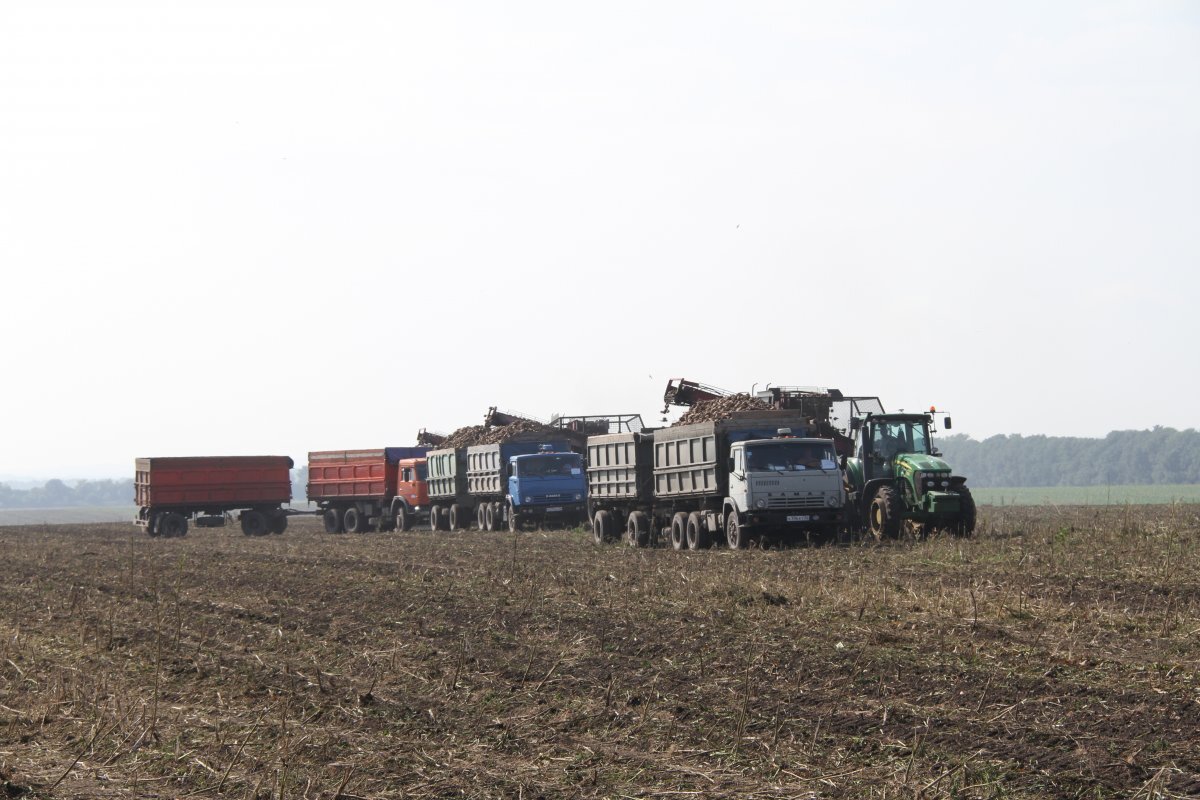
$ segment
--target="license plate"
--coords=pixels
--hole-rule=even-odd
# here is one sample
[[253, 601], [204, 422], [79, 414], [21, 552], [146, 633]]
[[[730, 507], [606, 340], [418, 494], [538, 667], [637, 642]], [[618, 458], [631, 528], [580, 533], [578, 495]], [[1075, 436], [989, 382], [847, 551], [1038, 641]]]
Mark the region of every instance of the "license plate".
[[561, 512], [564, 508], [561, 506], [552, 506], [546, 508], [546, 512]]
[[811, 515], [787, 515], [787, 522], [796, 522], [811, 521]]

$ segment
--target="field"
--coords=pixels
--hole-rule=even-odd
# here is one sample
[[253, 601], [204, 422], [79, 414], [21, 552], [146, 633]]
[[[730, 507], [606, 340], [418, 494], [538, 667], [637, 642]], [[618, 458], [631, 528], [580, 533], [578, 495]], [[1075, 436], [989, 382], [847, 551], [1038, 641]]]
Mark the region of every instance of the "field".
[[0, 528], [0, 796], [312, 798], [555, 797], [902, 798], [1195, 797], [1200, 785], [1200, 506], [983, 509], [976, 538], [763, 551], [679, 553], [590, 545], [579, 532], [325, 535], [307, 518], [281, 536], [251, 540], [232, 530], [194, 530], [185, 540], [151, 540], [126, 524]]
[[1200, 504], [1200, 484], [1164, 484], [1160, 485], [1145, 485], [1022, 487], [1000, 488], [978, 487], [971, 489], [978, 503], [996, 505], [1117, 505], [1170, 504], [1177, 503]]

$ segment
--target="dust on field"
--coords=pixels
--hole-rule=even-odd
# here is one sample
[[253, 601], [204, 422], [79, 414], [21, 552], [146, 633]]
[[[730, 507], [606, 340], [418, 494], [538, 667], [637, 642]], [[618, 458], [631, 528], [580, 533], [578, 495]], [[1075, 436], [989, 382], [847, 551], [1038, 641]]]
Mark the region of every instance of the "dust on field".
[[194, 530], [186, 539], [153, 540], [131, 525], [4, 528], [0, 537], [0, 786], [9, 797], [662, 797], [1178, 797], [1200, 795], [1200, 506], [983, 509], [976, 538], [772, 551], [679, 553], [592, 545], [582, 532], [324, 535], [306, 518], [278, 537], [246, 538], [230, 529]]

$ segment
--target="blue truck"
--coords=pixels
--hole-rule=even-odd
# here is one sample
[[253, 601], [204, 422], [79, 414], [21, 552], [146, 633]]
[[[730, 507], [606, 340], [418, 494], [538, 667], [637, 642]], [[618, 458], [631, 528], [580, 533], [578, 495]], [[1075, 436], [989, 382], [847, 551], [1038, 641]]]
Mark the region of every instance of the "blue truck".
[[434, 450], [428, 454], [428, 479], [431, 508], [430, 525], [431, 530], [460, 530], [468, 528], [473, 518], [479, 530], [495, 531], [506, 527], [514, 532], [528, 526], [544, 525], [573, 526], [586, 519], [586, 478], [581, 455], [571, 452], [565, 440], [518, 441]]

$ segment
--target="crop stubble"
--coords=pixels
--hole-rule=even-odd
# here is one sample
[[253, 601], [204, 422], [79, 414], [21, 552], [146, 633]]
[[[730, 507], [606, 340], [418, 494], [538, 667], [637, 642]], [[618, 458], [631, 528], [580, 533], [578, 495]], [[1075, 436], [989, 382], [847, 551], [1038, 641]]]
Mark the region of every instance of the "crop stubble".
[[590, 545], [580, 532], [327, 535], [305, 518], [280, 537], [248, 539], [230, 529], [197, 530], [182, 540], [151, 540], [129, 525], [56, 526], [0, 529], [0, 790], [13, 797], [556, 797], [561, 796], [876, 797], [1167, 797], [1200, 795], [1200, 507], [1144, 508], [984, 509], [976, 538], [774, 551], [680, 553]]

